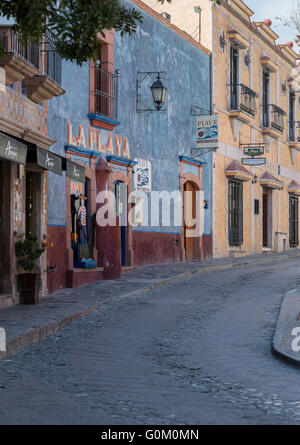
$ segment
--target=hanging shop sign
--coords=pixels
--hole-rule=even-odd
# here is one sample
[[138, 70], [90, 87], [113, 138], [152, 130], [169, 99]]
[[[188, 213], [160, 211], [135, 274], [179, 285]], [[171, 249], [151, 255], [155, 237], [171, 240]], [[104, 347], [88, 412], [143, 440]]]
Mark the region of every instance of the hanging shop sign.
[[134, 168], [134, 175], [135, 189], [138, 190], [142, 190], [146, 192], [151, 192], [152, 186], [151, 161], [142, 159], [134, 158], [135, 162], [137, 162], [136, 166]]
[[244, 147], [244, 154], [248, 156], [254, 157], [255, 156], [260, 156], [264, 154], [264, 147], [262, 146], [247, 146], [249, 147]]
[[217, 148], [218, 144], [218, 115], [200, 115], [196, 116], [196, 148]]
[[258, 165], [262, 165], [266, 164], [266, 158], [242, 158], [242, 164], [244, 165], [253, 166]]
[[38, 147], [36, 152], [37, 162], [38, 165], [43, 168], [49, 170], [54, 173], [60, 175], [62, 175], [62, 159], [60, 156], [56, 155], [49, 151], [42, 149]]
[[72, 179], [70, 180], [83, 184], [85, 183], [85, 168], [67, 159], [66, 175]]
[[2, 158], [18, 163], [25, 165], [26, 163], [27, 151], [27, 147], [26, 145], [21, 143], [2, 134], [0, 134], [0, 158]]

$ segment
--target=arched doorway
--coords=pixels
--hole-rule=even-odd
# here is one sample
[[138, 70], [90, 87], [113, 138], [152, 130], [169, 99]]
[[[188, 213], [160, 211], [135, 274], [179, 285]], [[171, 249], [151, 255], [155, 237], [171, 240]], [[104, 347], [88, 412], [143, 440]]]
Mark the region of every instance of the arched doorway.
[[186, 261], [195, 259], [197, 256], [196, 250], [197, 246], [196, 240], [197, 240], [195, 228], [197, 227], [195, 222], [196, 216], [196, 189], [193, 183], [187, 180], [184, 185], [184, 239], [185, 257]]
[[115, 210], [116, 214], [119, 218], [120, 231], [121, 241], [121, 266], [125, 266], [126, 264], [127, 237], [127, 186], [123, 181], [118, 180], [118, 181], [113, 182], [112, 186], [113, 192], [115, 196]]

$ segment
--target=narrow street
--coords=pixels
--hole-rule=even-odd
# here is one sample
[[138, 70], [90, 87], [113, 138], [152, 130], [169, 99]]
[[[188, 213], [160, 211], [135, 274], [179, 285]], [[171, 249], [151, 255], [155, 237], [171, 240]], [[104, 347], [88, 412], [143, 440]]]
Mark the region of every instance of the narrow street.
[[218, 271], [208, 272], [161, 286], [144, 293], [112, 302], [76, 321], [55, 334], [7, 358], [0, 361], [0, 424], [160, 424], [300, 424], [300, 371], [272, 355], [271, 344], [278, 312], [284, 293], [300, 283], [299, 258], [292, 258], [281, 261], [273, 261]]

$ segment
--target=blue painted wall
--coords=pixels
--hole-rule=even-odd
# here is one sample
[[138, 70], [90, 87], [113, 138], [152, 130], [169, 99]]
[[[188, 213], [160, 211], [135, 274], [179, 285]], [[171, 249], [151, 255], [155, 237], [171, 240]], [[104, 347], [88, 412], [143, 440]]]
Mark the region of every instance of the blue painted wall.
[[[210, 57], [163, 24], [159, 22], [150, 15], [137, 8], [143, 16], [143, 23], [138, 25], [136, 34], [122, 37], [116, 32], [115, 37], [115, 68], [120, 70], [120, 79], [119, 118], [121, 124], [117, 131], [121, 133], [126, 133], [130, 141], [132, 158], [136, 157], [151, 160], [152, 166], [152, 190], [165, 190], [169, 191], [178, 190], [179, 182], [180, 165], [178, 156], [184, 154], [191, 157], [191, 148], [195, 146], [195, 117], [191, 115], [191, 105], [210, 109]], [[157, 71], [166, 71], [168, 75], [162, 75], [163, 82], [168, 88], [167, 113], [136, 113], [136, 88], [137, 72]], [[203, 170], [203, 183], [205, 198], [211, 203], [211, 155], [207, 154], [200, 159], [207, 163]], [[155, 77], [145, 79], [141, 93], [142, 99], [146, 105], [151, 104], [150, 85], [155, 81]], [[205, 212], [204, 234], [211, 234], [211, 212], [209, 207]], [[124, 1], [125, 6], [132, 7], [132, 2]], [[161, 229], [151, 229], [167, 231], [165, 227]]]
[[[120, 70], [118, 119], [122, 124], [115, 129], [115, 133], [128, 137], [131, 159], [138, 158], [152, 160], [152, 190], [164, 190], [171, 191], [179, 189], [179, 178], [180, 168], [179, 155], [191, 156], [191, 148], [195, 146], [195, 117], [191, 115], [191, 105], [210, 109], [210, 57], [148, 14], [140, 10], [143, 16], [143, 23], [138, 25], [136, 34], [123, 37], [115, 33], [114, 61], [116, 69]], [[76, 134], [79, 123], [83, 124], [87, 140], [89, 121], [88, 116], [89, 108], [89, 68], [87, 63], [80, 67], [75, 64], [64, 61], [62, 65], [62, 85], [66, 90], [65, 95], [48, 101], [48, 134], [57, 140], [52, 150], [64, 156], [64, 146], [67, 142], [67, 119], [71, 120]], [[162, 80], [168, 89], [167, 108], [166, 113], [136, 113], [136, 83], [138, 71], [167, 71]], [[49, 175], [48, 198], [48, 224], [61, 225], [66, 224], [65, 191], [65, 176]], [[207, 154], [200, 159], [207, 163], [203, 170], [204, 198], [211, 202], [211, 155]], [[151, 104], [150, 87], [156, 77], [149, 77], [143, 82], [141, 92], [143, 102], [147, 105]], [[211, 213], [210, 208], [205, 211], [204, 234], [211, 234]], [[151, 230], [179, 232], [179, 228], [160, 227]], [[107, 135], [106, 130], [101, 130], [103, 144]], [[124, 0], [125, 5], [132, 7], [131, 2]]]

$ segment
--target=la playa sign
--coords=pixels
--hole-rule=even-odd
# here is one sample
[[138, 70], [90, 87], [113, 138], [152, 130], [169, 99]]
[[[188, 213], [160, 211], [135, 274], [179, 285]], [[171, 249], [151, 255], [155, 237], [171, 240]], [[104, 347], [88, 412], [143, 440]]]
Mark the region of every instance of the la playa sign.
[[[72, 123], [68, 119], [67, 124], [67, 132], [68, 144], [71, 145], [76, 146], [94, 151], [99, 151], [100, 153], [104, 153], [108, 155], [112, 155], [124, 158], [130, 159], [130, 152], [128, 138], [109, 132], [108, 133], [106, 129], [102, 134], [100, 129], [90, 126], [88, 128], [88, 138], [87, 140], [83, 125], [79, 123], [77, 136], [74, 136]], [[106, 136], [106, 141], [104, 144], [104, 136]]]

